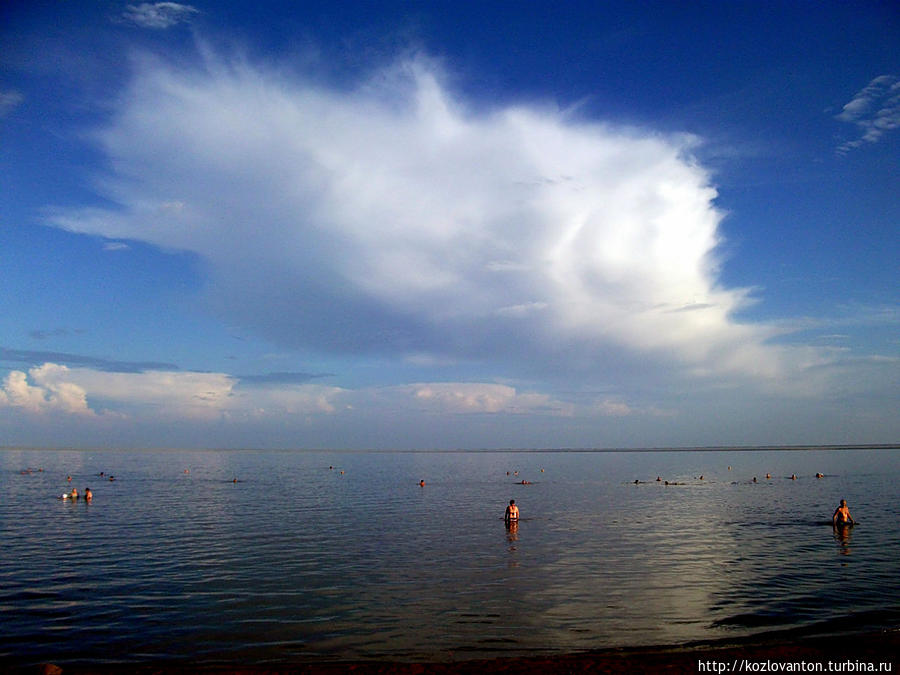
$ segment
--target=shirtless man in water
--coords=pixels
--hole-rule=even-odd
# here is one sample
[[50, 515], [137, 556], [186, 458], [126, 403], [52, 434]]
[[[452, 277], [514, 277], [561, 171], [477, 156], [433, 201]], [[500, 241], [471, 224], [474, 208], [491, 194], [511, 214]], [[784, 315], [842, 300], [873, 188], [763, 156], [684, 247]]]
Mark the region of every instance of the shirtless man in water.
[[855, 524], [846, 503], [846, 500], [842, 499], [839, 506], [833, 514], [833, 525], [846, 524]]
[[505, 522], [507, 525], [513, 522], [517, 522], [519, 518], [519, 509], [515, 504], [515, 500], [510, 500], [509, 504], [506, 508], [505, 515]]

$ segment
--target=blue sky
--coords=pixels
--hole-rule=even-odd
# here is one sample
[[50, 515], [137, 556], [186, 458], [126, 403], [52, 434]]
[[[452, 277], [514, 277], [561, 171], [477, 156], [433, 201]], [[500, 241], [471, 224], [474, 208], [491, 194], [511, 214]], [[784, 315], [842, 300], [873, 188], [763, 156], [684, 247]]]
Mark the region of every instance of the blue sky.
[[0, 445], [359, 448], [633, 447], [896, 442], [900, 438], [897, 282], [900, 191], [900, 16], [895, 3], [727, 2], [696, 3], [222, 2], [12, 2], [0, 8]]

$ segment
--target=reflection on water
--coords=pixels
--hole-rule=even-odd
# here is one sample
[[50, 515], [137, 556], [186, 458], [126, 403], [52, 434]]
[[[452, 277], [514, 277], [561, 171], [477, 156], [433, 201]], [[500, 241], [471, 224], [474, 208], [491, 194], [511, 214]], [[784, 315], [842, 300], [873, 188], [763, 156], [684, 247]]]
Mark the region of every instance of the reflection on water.
[[[681, 642], [747, 634], [783, 627], [896, 625], [900, 616], [898, 452], [455, 453], [431, 454], [172, 452], [151, 453], [0, 451], [0, 533], [5, 549], [0, 564], [0, 658], [28, 663], [54, 655], [57, 661], [187, 658], [259, 663], [335, 658], [441, 659]], [[831, 528], [831, 509], [843, 497], [861, 523], [851, 530]], [[67, 474], [78, 488], [92, 487], [93, 504], [55, 499], [68, 488]], [[514, 497], [524, 519], [505, 526], [501, 511]]]
[[851, 553], [850, 543], [852, 528], [852, 526], [844, 525], [834, 525], [833, 528], [834, 537], [837, 541], [840, 547], [841, 554], [848, 555]]

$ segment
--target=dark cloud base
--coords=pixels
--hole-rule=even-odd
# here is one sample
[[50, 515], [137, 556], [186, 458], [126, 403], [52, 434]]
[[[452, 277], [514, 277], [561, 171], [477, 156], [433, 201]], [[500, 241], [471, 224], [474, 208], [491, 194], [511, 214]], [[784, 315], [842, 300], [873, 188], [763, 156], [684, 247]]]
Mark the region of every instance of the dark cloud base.
[[177, 365], [163, 362], [141, 361], [134, 362], [114, 360], [61, 352], [46, 351], [19, 350], [0, 347], [0, 362], [10, 362], [19, 364], [38, 365], [49, 362], [76, 367], [89, 367], [108, 372], [137, 373], [149, 370], [181, 370]]

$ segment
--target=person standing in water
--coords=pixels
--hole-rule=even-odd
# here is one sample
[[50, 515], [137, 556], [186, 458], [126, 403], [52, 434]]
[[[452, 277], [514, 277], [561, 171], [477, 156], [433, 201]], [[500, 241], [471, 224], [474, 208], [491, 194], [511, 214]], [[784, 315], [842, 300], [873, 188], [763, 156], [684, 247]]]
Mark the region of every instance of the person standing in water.
[[519, 518], [519, 509], [515, 504], [515, 500], [511, 499], [508, 506], [506, 508], [504, 520], [507, 525], [511, 524], [513, 522], [518, 522]]
[[839, 506], [835, 511], [833, 515], [833, 525], [850, 525], [855, 524], [847, 505], [846, 500], [842, 499]]

